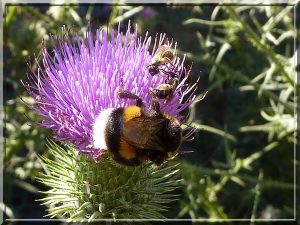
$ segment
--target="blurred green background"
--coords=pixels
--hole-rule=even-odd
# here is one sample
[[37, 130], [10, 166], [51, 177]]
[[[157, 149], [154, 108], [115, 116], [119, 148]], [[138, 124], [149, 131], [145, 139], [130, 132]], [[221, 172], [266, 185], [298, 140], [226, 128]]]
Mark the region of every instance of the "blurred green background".
[[109, 24], [116, 27], [121, 21], [121, 28], [126, 29], [128, 21], [137, 25], [138, 33], [143, 36], [147, 31], [153, 36], [157, 33], [164, 33], [178, 42], [178, 53], [180, 57], [186, 56], [186, 65], [193, 63], [192, 77], [195, 81], [200, 74], [201, 79], [197, 94], [199, 99], [205, 91], [209, 91], [204, 100], [191, 106], [189, 121], [199, 129], [194, 140], [183, 145], [183, 149], [195, 151], [182, 156], [181, 171], [183, 179], [179, 201], [174, 202], [166, 214], [167, 218], [204, 219], [248, 219], [252, 218], [269, 219], [293, 219], [295, 211], [300, 212], [300, 207], [294, 205], [294, 166], [299, 170], [299, 162], [294, 159], [294, 151], [297, 145], [295, 136], [296, 132], [296, 94], [299, 87], [296, 83], [296, 50], [295, 43], [299, 41], [299, 29], [295, 29], [294, 22], [300, 20], [299, 12], [295, 14], [295, 5], [232, 6], [228, 5], [152, 5], [77, 5], [67, 6], [44, 4], [37, 5], [10, 5], [5, 8], [4, 33], [4, 83], [5, 137], [4, 204], [0, 208], [6, 207], [6, 218], [43, 218], [47, 209], [34, 200], [43, 197], [38, 192], [47, 188], [34, 181], [37, 173], [43, 170], [36, 154], [47, 156], [46, 138], [51, 136], [51, 132], [36, 126], [37, 115], [22, 102], [21, 98], [28, 102], [31, 102], [20, 82], [32, 70], [37, 69], [33, 58], [39, 56], [43, 40], [49, 45], [49, 33], [57, 34], [62, 25], [66, 25], [82, 35], [88, 30], [89, 23], [93, 29]]

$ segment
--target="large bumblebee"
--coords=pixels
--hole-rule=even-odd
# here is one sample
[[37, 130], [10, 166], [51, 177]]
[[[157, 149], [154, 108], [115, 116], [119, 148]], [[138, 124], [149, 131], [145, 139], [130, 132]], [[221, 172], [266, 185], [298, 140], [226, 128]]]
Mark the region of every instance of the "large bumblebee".
[[175, 118], [167, 114], [160, 111], [160, 106], [155, 96], [152, 100], [151, 108], [146, 108], [144, 103], [140, 97], [126, 90], [120, 89], [118, 93], [120, 98], [136, 99], [136, 105], [131, 105], [126, 107], [110, 108], [103, 111], [98, 115], [93, 126], [93, 146], [98, 149], [107, 150], [111, 153], [115, 161], [121, 164], [131, 166], [136, 166], [146, 161], [151, 161], [156, 164], [159, 165], [178, 150], [182, 141], [182, 132], [179, 121]]

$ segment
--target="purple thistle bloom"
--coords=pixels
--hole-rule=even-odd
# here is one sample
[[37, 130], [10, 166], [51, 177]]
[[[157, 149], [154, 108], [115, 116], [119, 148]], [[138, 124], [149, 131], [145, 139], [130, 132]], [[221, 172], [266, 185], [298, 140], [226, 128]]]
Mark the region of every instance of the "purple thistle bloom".
[[[38, 63], [38, 70], [28, 76], [28, 83], [24, 84], [28, 92], [35, 100], [35, 104], [32, 108], [42, 117], [41, 126], [52, 129], [55, 139], [59, 141], [68, 141], [74, 144], [79, 152], [89, 152], [94, 156], [99, 155], [99, 149], [92, 148], [92, 128], [96, 117], [102, 110], [112, 107], [122, 107], [135, 104], [134, 100], [120, 99], [116, 93], [122, 82], [125, 88], [143, 99], [147, 107], [150, 107], [152, 97], [148, 89], [157, 86], [165, 81], [166, 75], [160, 73], [154, 76], [150, 75], [147, 68], [158, 46], [162, 45], [165, 40], [165, 35], [161, 33], [158, 40], [156, 37], [153, 52], [149, 51], [151, 39], [147, 34], [144, 38], [138, 37], [136, 33], [130, 33], [130, 24], [126, 33], [113, 31], [109, 33], [104, 29], [96, 31], [96, 37], [90, 30], [85, 39], [81, 39], [77, 34], [69, 36], [63, 28], [62, 37], [53, 36], [52, 40], [56, 43], [52, 54], [44, 47], [42, 51], [42, 63]], [[170, 70], [179, 72], [180, 81], [171, 100], [165, 105], [161, 100], [161, 110], [183, 121], [180, 112], [187, 108], [193, 101], [195, 97], [194, 92], [196, 88], [196, 84], [186, 87], [185, 82], [189, 76], [189, 72], [182, 66], [185, 59], [181, 60], [176, 56], [172, 63], [174, 67]]]

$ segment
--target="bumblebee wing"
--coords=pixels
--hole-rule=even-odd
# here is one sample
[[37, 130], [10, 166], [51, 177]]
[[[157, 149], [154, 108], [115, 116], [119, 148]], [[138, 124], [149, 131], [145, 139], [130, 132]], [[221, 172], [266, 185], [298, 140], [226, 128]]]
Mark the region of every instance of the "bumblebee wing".
[[164, 124], [164, 120], [160, 119], [156, 119], [146, 118], [137, 117], [125, 123], [122, 131], [122, 135], [125, 140], [129, 143], [138, 148], [143, 149], [149, 149], [153, 150], [164, 151], [164, 149], [161, 141], [157, 133], [162, 128]]

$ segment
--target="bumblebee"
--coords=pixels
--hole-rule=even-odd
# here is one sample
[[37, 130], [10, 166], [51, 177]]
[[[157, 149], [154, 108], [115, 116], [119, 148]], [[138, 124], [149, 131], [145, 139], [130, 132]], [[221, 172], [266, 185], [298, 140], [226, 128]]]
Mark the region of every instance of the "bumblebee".
[[93, 125], [93, 146], [98, 149], [107, 150], [111, 153], [114, 160], [122, 165], [133, 166], [137, 166], [147, 161], [151, 161], [157, 165], [159, 165], [178, 150], [182, 141], [182, 132], [180, 122], [175, 118], [165, 113], [161, 112], [159, 103], [154, 96], [151, 103], [151, 108], [146, 108], [144, 103], [140, 97], [126, 90], [120, 89], [118, 92], [119, 98], [136, 99], [136, 105], [131, 105], [126, 107], [112, 108], [104, 110], [97, 116]]
[[150, 88], [150, 92], [151, 92], [153, 96], [155, 96], [160, 99], [165, 99], [164, 104], [165, 104], [171, 99], [176, 88], [178, 84], [178, 79], [176, 78], [170, 78], [166, 83], [160, 84], [157, 88], [151, 89], [153, 88]]
[[160, 72], [160, 71], [164, 72], [164, 70], [160, 70], [159, 66], [164, 65], [171, 62], [174, 58], [175, 57], [169, 45], [161, 45], [163, 46], [159, 46], [155, 53], [153, 58], [151, 59], [151, 63], [147, 66], [148, 70], [149, 73], [153, 76]]

